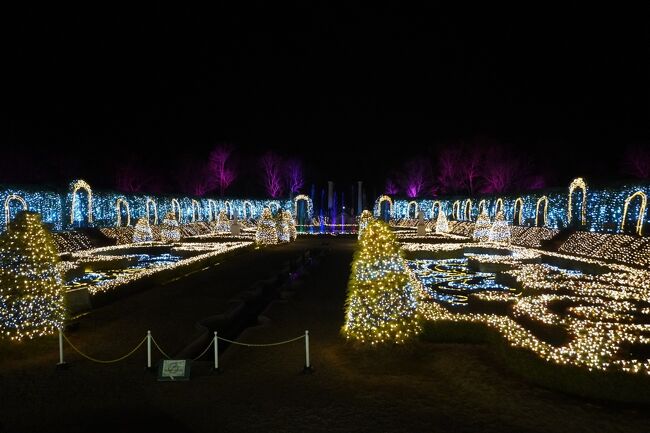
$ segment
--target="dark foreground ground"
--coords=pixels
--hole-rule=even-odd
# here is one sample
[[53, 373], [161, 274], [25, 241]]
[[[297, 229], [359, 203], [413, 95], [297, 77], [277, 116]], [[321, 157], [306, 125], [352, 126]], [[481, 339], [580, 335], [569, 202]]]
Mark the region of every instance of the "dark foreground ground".
[[307, 248], [321, 247], [325, 241], [330, 251], [303, 280], [297, 296], [289, 301], [276, 301], [263, 313], [263, 325], [247, 329], [238, 340], [252, 342], [272, 342], [294, 337], [310, 329], [314, 374], [303, 374], [304, 341], [270, 348], [229, 347], [220, 358], [223, 374], [212, 374], [210, 360], [194, 363], [190, 382], [157, 382], [152, 374], [144, 370], [145, 354], [143, 350], [121, 363], [106, 365], [91, 363], [67, 351], [70, 369], [62, 371], [54, 369], [58, 350], [53, 339], [0, 349], [0, 432], [308, 432], [630, 432], [650, 431], [650, 416], [646, 408], [634, 408], [583, 400], [530, 385], [513, 375], [494, 359], [487, 347], [472, 345], [440, 345], [421, 343], [397, 350], [358, 351], [348, 345], [339, 336], [354, 240], [338, 239], [302, 239], [294, 244], [227, 258], [218, 266], [122, 300], [97, 310], [81, 319], [79, 329], [70, 335], [73, 341], [93, 355], [107, 358], [124, 353], [140, 339], [146, 329], [151, 329], [165, 350], [178, 351], [196, 336], [195, 321], [221, 311], [232, 296], [255, 281], [268, 276], [284, 262]]

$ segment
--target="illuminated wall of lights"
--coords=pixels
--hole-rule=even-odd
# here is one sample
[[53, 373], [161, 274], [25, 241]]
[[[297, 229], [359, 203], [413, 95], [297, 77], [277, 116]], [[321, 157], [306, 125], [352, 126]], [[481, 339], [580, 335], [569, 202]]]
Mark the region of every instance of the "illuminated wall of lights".
[[[179, 197], [159, 195], [127, 194], [109, 191], [94, 190], [88, 183], [82, 180], [74, 180], [67, 188], [58, 190], [41, 190], [37, 188], [22, 188], [7, 186], [0, 186], [0, 199], [4, 206], [4, 212], [0, 212], [0, 229], [4, 230], [20, 210], [29, 210], [40, 214], [43, 222], [52, 230], [59, 231], [80, 227], [91, 227], [108, 228], [133, 224], [141, 218], [145, 218], [152, 225], [160, 224], [164, 215], [173, 212], [179, 222], [184, 223], [203, 221], [214, 221], [223, 209], [230, 218], [259, 217], [266, 206], [276, 211], [285, 210], [293, 211], [295, 201], [286, 200], [225, 199], [217, 198]], [[307, 196], [309, 214], [313, 215], [313, 205]]]
[[[496, 216], [498, 209], [502, 210], [506, 221], [514, 225], [545, 227], [551, 229], [559, 229], [571, 225], [578, 225], [584, 230], [597, 232], [642, 234], [647, 231], [648, 217], [647, 197], [650, 193], [650, 184], [632, 184], [614, 187], [590, 186], [582, 177], [573, 181], [568, 188], [545, 190], [528, 194], [494, 197], [447, 197], [432, 199], [415, 199], [418, 209], [424, 212], [425, 219], [435, 221], [440, 209], [445, 212], [449, 220], [468, 221], [467, 209], [470, 205], [469, 199], [478, 203], [477, 210], [479, 214], [485, 210], [491, 219]], [[374, 215], [379, 217], [380, 201], [389, 201], [391, 205], [391, 218], [398, 220], [412, 218], [413, 199], [402, 199], [382, 196], [375, 202]]]

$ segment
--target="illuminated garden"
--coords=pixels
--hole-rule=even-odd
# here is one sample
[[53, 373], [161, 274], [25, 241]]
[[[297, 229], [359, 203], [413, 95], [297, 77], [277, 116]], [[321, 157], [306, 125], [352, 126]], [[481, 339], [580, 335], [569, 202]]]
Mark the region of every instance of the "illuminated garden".
[[0, 433], [66, 432], [459, 432], [648, 432], [650, 423], [650, 93], [647, 13], [582, 7], [538, 8], [533, 13], [487, 4], [358, 5], [220, 2], [208, 5], [70, 7], [63, 4], [16, 6], [6, 11], [3, 89], [0, 116]]

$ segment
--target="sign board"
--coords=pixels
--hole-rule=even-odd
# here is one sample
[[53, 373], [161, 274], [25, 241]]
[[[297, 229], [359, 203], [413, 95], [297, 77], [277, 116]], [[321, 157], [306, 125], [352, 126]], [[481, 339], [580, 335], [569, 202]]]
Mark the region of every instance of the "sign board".
[[164, 360], [159, 364], [158, 375], [158, 381], [174, 381], [178, 380], [183, 381], [189, 380], [190, 372], [190, 360]]

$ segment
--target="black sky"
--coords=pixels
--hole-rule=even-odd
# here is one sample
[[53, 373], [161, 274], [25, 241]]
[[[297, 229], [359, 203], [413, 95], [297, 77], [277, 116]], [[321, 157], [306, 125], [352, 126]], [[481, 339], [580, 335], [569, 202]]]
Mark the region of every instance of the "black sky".
[[[607, 179], [616, 164], [612, 153], [631, 143], [650, 144], [650, 42], [647, 10], [623, 10], [580, 8], [496, 9], [491, 4], [479, 10], [471, 6], [413, 8], [397, 6], [368, 8], [347, 2], [341, 8], [306, 2], [218, 2], [208, 9], [177, 6], [169, 9], [140, 6], [82, 9], [58, 5], [8, 11], [3, 14], [1, 122], [0, 142], [5, 150], [2, 163], [4, 180], [57, 180], [84, 176], [96, 184], [109, 186], [110, 171], [131, 154], [171, 176], [181, 158], [205, 155], [216, 142], [233, 142], [245, 158], [271, 148], [287, 154], [303, 155], [313, 181], [362, 179], [378, 184], [401, 161], [415, 155], [435, 155], [437, 147], [482, 136], [519, 148], [562, 183], [577, 174]], [[395, 146], [392, 154], [379, 150], [380, 145]], [[9, 166], [26, 168], [13, 173]]]

